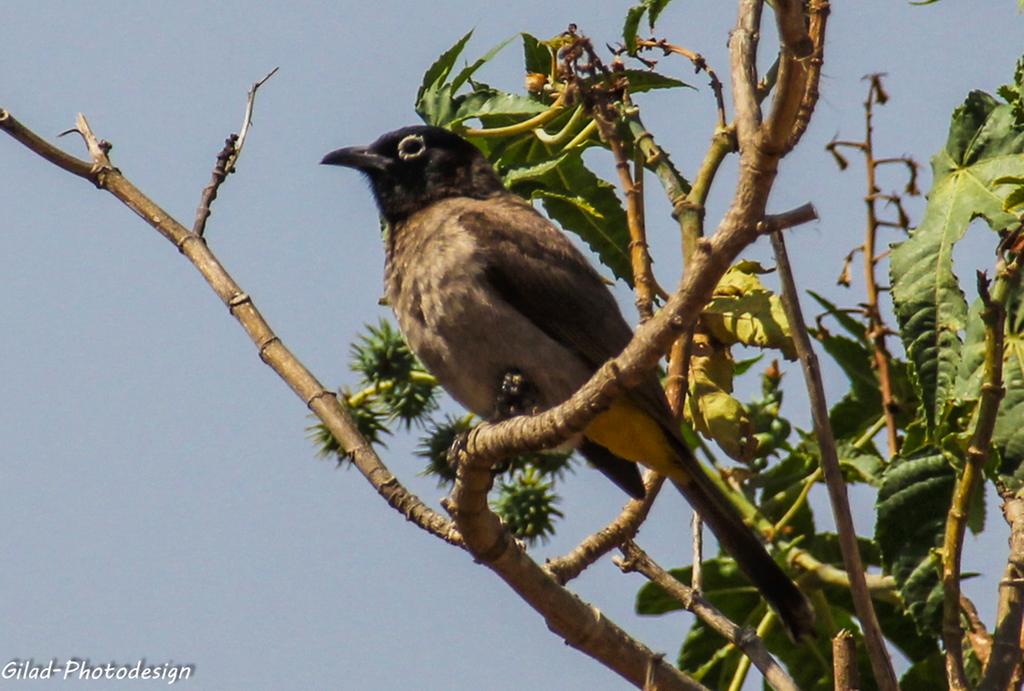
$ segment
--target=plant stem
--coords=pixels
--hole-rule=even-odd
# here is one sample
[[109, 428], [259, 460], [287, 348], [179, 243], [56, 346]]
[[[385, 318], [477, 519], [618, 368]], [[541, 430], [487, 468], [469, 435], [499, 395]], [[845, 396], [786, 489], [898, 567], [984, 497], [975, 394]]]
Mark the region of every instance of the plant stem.
[[979, 398], [975, 428], [968, 446], [964, 470], [956, 482], [945, 528], [942, 555], [942, 579], [943, 595], [942, 637], [944, 642], [947, 679], [953, 691], [964, 691], [969, 687], [964, 667], [963, 652], [963, 632], [960, 613], [960, 569], [963, 543], [971, 501], [983, 476], [984, 467], [987, 461], [999, 406], [1004, 394], [1003, 377], [1005, 306], [1012, 287], [1019, 282], [1018, 266], [1015, 260], [1007, 264], [1003, 259], [997, 263], [997, 278], [991, 294], [983, 272], [978, 274], [978, 292], [984, 306], [981, 316], [985, 331], [984, 375]]
[[802, 366], [810, 400], [813, 423], [821, 454], [821, 466], [830, 498], [845, 567], [850, 579], [851, 593], [856, 613], [864, 631], [865, 642], [877, 683], [882, 691], [897, 691], [898, 684], [867, 586], [845, 483], [840, 468], [819, 366], [813, 350], [799, 304], [795, 283], [782, 232], [774, 232], [770, 235], [782, 287], [782, 298], [792, 335]]

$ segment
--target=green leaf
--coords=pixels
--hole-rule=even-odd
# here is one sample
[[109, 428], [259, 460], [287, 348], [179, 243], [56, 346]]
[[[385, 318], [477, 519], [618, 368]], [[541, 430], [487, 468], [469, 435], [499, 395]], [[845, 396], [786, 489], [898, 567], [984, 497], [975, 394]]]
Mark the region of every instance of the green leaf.
[[597, 176], [586, 167], [578, 151], [573, 151], [562, 156], [560, 163], [546, 172], [523, 180], [513, 186], [513, 191], [533, 199], [540, 199], [548, 214], [566, 229], [577, 234], [599, 257], [602, 263], [611, 269], [616, 276], [632, 284], [631, 264], [628, 251], [629, 237], [626, 215], [613, 186]]
[[[1003, 382], [1005, 393], [1000, 405], [991, 442], [999, 457], [999, 464], [990, 461], [988, 468], [995, 468], [1002, 481], [1015, 491], [1024, 485], [1024, 292], [1019, 284], [1009, 294], [1006, 307], [1007, 315], [1004, 329]], [[962, 359], [959, 367], [955, 391], [958, 402], [971, 403], [978, 401], [984, 378], [985, 330], [981, 315], [984, 306], [978, 298], [970, 307]]]
[[523, 43], [525, 70], [528, 73], [538, 73], [548, 75], [551, 71], [552, 63], [551, 48], [546, 44], [529, 34], [524, 32], [521, 35]]
[[467, 120], [475, 118], [486, 118], [496, 116], [515, 116], [532, 115], [546, 111], [550, 107], [535, 98], [508, 93], [487, 87], [477, 89], [470, 93], [454, 97], [451, 102], [455, 105], [454, 111], [444, 125], [450, 127], [460, 124]]
[[647, 0], [646, 4], [648, 8], [648, 22], [649, 28], [653, 30], [655, 24], [661, 13], [667, 6], [671, 0]]
[[1003, 382], [1005, 393], [999, 409], [992, 441], [1001, 458], [998, 474], [1011, 490], [1017, 491], [1024, 486], [1024, 288], [1018, 284], [1009, 296], [1006, 304], [1007, 316], [1005, 332]]
[[983, 308], [983, 304], [980, 298], [974, 301], [967, 313], [965, 337], [961, 353], [954, 393], [957, 399], [964, 402], [977, 401], [983, 378], [983, 367], [985, 352], [985, 329], [981, 316]]
[[637, 49], [637, 37], [640, 21], [646, 12], [647, 8], [644, 3], [630, 8], [627, 12], [623, 27], [623, 36], [625, 47], [630, 54], [635, 54]]
[[930, 429], [938, 422], [953, 392], [961, 350], [959, 332], [965, 325], [967, 306], [953, 269], [953, 248], [974, 218], [984, 217], [994, 230], [1003, 230], [1017, 219], [1003, 210], [1003, 197], [993, 191], [992, 182], [998, 177], [1024, 173], [1024, 131], [1016, 126], [1011, 106], [998, 104], [990, 95], [976, 91], [954, 112], [946, 147], [932, 158], [933, 182], [923, 220], [907, 240], [894, 246], [891, 260], [892, 294], [905, 348], [913, 364], [920, 396]]
[[473, 32], [469, 32], [439, 58], [426, 72], [417, 95], [415, 110], [427, 124], [450, 127], [470, 118], [496, 114], [533, 114], [542, 111], [547, 107], [533, 98], [505, 93], [484, 85], [474, 84], [473, 91], [467, 94], [457, 95], [457, 91], [470, 80], [472, 76], [480, 67], [488, 62], [513, 39], [507, 39], [457, 73], [452, 80], [447, 80]]
[[[1008, 102], [1018, 125], [1024, 124], [1024, 57], [1021, 57], [1016, 64], [1013, 83], [1001, 86], [998, 90], [998, 94]], [[1024, 7], [1021, 3], [1024, 2], [1024, 0], [1019, 0], [1019, 7]]]
[[715, 441], [732, 458], [744, 462], [753, 460], [759, 445], [750, 416], [743, 404], [731, 395], [733, 388], [734, 364], [729, 348], [704, 332], [696, 332], [691, 343], [690, 374], [687, 381], [689, 394], [686, 399], [684, 410], [687, 421], [691, 423], [695, 431]]
[[542, 177], [553, 171], [565, 159], [565, 154], [555, 158], [542, 161], [532, 165], [528, 165], [512, 168], [505, 172], [503, 179], [506, 186], [510, 188], [518, 184], [538, 178]]
[[451, 82], [451, 87], [454, 92], [458, 89], [483, 65], [490, 61], [494, 57], [516, 37], [511, 36], [494, 47], [483, 56], [463, 69]]
[[942, 605], [942, 594], [939, 573], [939, 561], [934, 550], [941, 545], [955, 480], [953, 469], [942, 454], [933, 450], [918, 456], [896, 460], [885, 474], [877, 502], [876, 539], [882, 551], [884, 566], [896, 579], [902, 600], [921, 631], [933, 634], [939, 631]]
[[1003, 203], [1003, 210], [1009, 213], [1018, 213], [1024, 210], [1024, 177], [1012, 176], [1005, 176], [995, 180], [993, 184], [998, 185], [1013, 185], [1013, 188], [1006, 196]]
[[762, 354], [751, 358], [734, 362], [734, 376], [740, 376], [744, 374], [763, 359], [764, 355]]
[[920, 660], [907, 669], [899, 681], [899, 688], [903, 691], [933, 691], [937, 688], [946, 688], [945, 679], [945, 657], [940, 651], [936, 650], [929, 656]]
[[622, 72], [627, 78], [629, 85], [629, 91], [634, 94], [659, 89], [666, 89], [682, 87], [695, 88], [680, 80], [660, 74], [650, 70], [627, 69]]
[[637, 49], [636, 42], [640, 21], [646, 13], [648, 18], [648, 28], [653, 31], [654, 26], [661, 13], [671, 0], [643, 0], [640, 4], [630, 8], [627, 12], [623, 28], [623, 38], [627, 51], [631, 54], [635, 54]]
[[[435, 120], [430, 116], [442, 109], [444, 99], [442, 92], [445, 81], [472, 35], [473, 31], [469, 31], [450, 48], [441, 55], [426, 71], [416, 97], [416, 112], [430, 124], [435, 124]], [[447, 94], [450, 99], [451, 90]]]

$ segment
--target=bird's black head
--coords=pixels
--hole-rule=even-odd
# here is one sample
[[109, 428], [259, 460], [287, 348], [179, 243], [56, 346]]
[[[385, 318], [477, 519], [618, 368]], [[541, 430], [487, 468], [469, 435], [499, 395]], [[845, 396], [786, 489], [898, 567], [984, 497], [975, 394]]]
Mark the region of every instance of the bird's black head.
[[368, 147], [348, 147], [331, 152], [322, 159], [323, 164], [347, 166], [363, 172], [369, 179], [381, 214], [389, 223], [393, 224], [439, 200], [452, 197], [488, 198], [504, 190], [500, 178], [478, 149], [460, 136], [442, 128], [430, 126], [411, 126], [384, 135]]

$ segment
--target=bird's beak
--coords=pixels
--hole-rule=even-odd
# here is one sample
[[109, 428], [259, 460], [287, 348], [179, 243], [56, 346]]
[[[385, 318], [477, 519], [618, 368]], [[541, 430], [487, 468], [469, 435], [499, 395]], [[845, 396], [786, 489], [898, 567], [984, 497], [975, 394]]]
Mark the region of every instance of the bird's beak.
[[343, 148], [330, 152], [321, 160], [321, 164], [343, 166], [353, 168], [367, 173], [378, 172], [386, 172], [392, 162], [386, 157], [370, 151], [367, 147], [358, 146]]

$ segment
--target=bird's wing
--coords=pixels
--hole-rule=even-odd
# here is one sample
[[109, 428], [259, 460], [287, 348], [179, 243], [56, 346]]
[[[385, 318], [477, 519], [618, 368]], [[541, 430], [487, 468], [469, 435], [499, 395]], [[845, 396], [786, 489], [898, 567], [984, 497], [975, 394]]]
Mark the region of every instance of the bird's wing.
[[529, 205], [516, 198], [502, 198], [475, 205], [460, 214], [459, 223], [477, 240], [485, 268], [485, 277], [499, 295], [551, 338], [574, 351], [594, 370], [607, 360], [617, 355], [631, 339], [632, 331], [622, 316], [612, 295], [598, 274], [568, 238]]
[[[528, 204], [511, 196], [499, 200], [491, 200], [485, 205], [476, 205], [460, 214], [459, 223], [480, 241], [479, 246], [484, 254], [485, 276], [500, 296], [551, 338], [574, 351], [594, 370], [619, 354], [632, 338], [633, 331], [623, 317], [611, 293], [599, 275], [566, 236]], [[653, 372], [630, 394], [633, 399], [677, 437], [678, 431], [672, 420], [663, 390]]]

